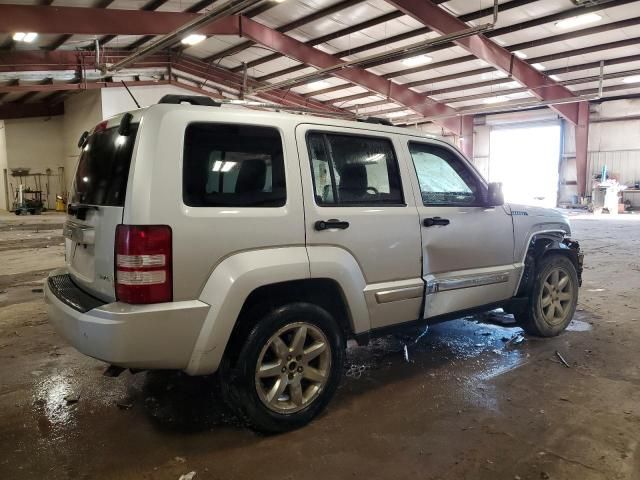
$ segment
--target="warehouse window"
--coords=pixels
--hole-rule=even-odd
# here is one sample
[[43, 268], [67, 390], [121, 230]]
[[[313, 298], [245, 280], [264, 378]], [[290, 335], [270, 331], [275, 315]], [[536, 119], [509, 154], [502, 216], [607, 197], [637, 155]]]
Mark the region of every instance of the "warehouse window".
[[280, 134], [275, 128], [241, 125], [228, 125], [212, 123], [193, 123], [188, 126], [185, 133], [183, 179], [183, 196], [185, 204], [196, 207], [279, 207], [286, 203], [286, 194], [283, 152]]

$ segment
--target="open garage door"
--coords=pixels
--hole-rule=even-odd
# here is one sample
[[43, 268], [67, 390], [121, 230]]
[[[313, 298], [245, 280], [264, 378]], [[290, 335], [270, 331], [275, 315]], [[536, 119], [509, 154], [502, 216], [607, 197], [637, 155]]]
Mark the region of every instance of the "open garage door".
[[502, 182], [506, 201], [509, 202], [548, 207], [556, 207], [558, 190], [558, 171], [561, 143], [561, 127], [559, 123], [550, 123], [512, 127], [498, 126], [492, 128], [490, 135], [490, 148], [489, 181], [494, 182]]

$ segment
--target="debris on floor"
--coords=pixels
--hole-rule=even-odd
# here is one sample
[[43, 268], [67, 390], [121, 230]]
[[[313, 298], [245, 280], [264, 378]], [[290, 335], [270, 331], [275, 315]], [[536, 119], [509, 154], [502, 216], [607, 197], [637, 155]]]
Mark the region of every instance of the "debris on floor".
[[518, 333], [512, 337], [505, 343], [505, 347], [509, 348], [515, 346], [516, 346], [524, 342], [526, 339], [522, 334]]
[[132, 408], [133, 406], [133, 402], [117, 401], [116, 404], [119, 409], [124, 410], [128, 410]]
[[78, 392], [74, 392], [76, 393], [72, 393], [65, 395], [64, 399], [68, 406], [69, 405], [74, 404], [78, 402], [80, 397], [80, 393]]
[[179, 477], [179, 480], [191, 480], [196, 476], [196, 472], [195, 471], [191, 471], [190, 473], [184, 474]]
[[564, 358], [557, 350], [555, 353], [558, 358], [559, 358], [563, 365], [567, 368], [571, 368], [567, 361]]

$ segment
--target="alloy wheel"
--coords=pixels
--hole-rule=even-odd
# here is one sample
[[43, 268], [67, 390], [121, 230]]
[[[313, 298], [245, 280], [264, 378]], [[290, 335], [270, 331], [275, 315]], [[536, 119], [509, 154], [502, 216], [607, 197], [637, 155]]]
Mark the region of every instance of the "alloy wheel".
[[550, 271], [544, 281], [539, 300], [541, 309], [545, 320], [551, 325], [557, 325], [563, 323], [571, 312], [573, 299], [573, 293], [574, 286], [569, 273], [562, 268], [557, 267]]
[[258, 395], [265, 406], [276, 413], [287, 414], [299, 411], [311, 404], [319, 395], [329, 379], [331, 367], [331, 349], [328, 339], [318, 327], [305, 322], [296, 322], [284, 326], [271, 336], [262, 349], [257, 361], [255, 373], [255, 383]]

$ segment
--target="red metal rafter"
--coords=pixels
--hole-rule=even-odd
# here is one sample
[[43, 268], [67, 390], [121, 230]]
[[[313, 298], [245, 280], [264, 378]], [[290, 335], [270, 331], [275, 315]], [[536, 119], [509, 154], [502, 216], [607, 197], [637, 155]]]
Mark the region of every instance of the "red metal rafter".
[[[533, 95], [542, 100], [564, 99], [575, 96], [570, 90], [558, 84], [541, 73], [527, 63], [517, 57], [504, 48], [491, 41], [483, 35], [478, 35], [471, 37], [463, 38], [453, 42], [479, 58], [510, 75], [529, 89]], [[442, 34], [452, 33], [468, 27], [465, 23], [428, 0], [424, 0], [417, 2], [413, 0], [386, 0], [390, 3], [430, 28]], [[567, 104], [565, 105], [556, 105], [551, 107], [574, 125], [578, 123], [578, 104]]]
[[[95, 65], [95, 52], [82, 52], [63, 50], [57, 51], [22, 51], [0, 52], [0, 72], [46, 71], [75, 70], [80, 64], [89, 65]], [[154, 54], [131, 66], [131, 68], [158, 67], [169, 68], [173, 71], [180, 71], [204, 79], [205, 81], [218, 83], [237, 91], [241, 90], [243, 83], [242, 76], [221, 68], [206, 63], [199, 59], [182, 54], [178, 56], [173, 56], [166, 54]], [[282, 90], [275, 90], [258, 95], [266, 101], [290, 106], [310, 108], [331, 113], [349, 113], [344, 110], [313, 99], [308, 99], [294, 92]], [[33, 85], [16, 89], [14, 85], [0, 86], [0, 92], [9, 92], [30, 90], [37, 91], [55, 91], [82, 90], [85, 82], [69, 84]], [[130, 52], [110, 52], [109, 60], [117, 60], [124, 57]], [[250, 87], [260, 85], [254, 80], [249, 78], [246, 86]], [[97, 84], [87, 83], [88, 88], [103, 88]], [[149, 81], [148, 85], [156, 85], [161, 82]], [[105, 86], [113, 86], [108, 84], [103, 82]]]
[[[70, 7], [48, 7], [25, 5], [1, 4], [0, 9], [0, 32], [33, 31], [43, 34], [117, 35], [162, 35], [170, 32], [200, 15], [196, 13], [184, 12], [167, 12], [143, 10], [128, 10]], [[238, 33], [238, 17], [229, 17], [210, 23], [197, 31], [209, 35], [233, 35]]]
[[[458, 111], [403, 86], [387, 80], [363, 69], [353, 67], [334, 72], [335, 76], [348, 80], [370, 90], [386, 96], [390, 99], [424, 116], [443, 115], [447, 114], [455, 116]], [[342, 62], [339, 58], [307, 45], [299, 41], [245, 17], [241, 17], [240, 31], [242, 36], [262, 45], [284, 54], [289, 57], [318, 68], [327, 68]], [[460, 135], [460, 124], [459, 119], [453, 118], [438, 120], [441, 125], [457, 135]]]

